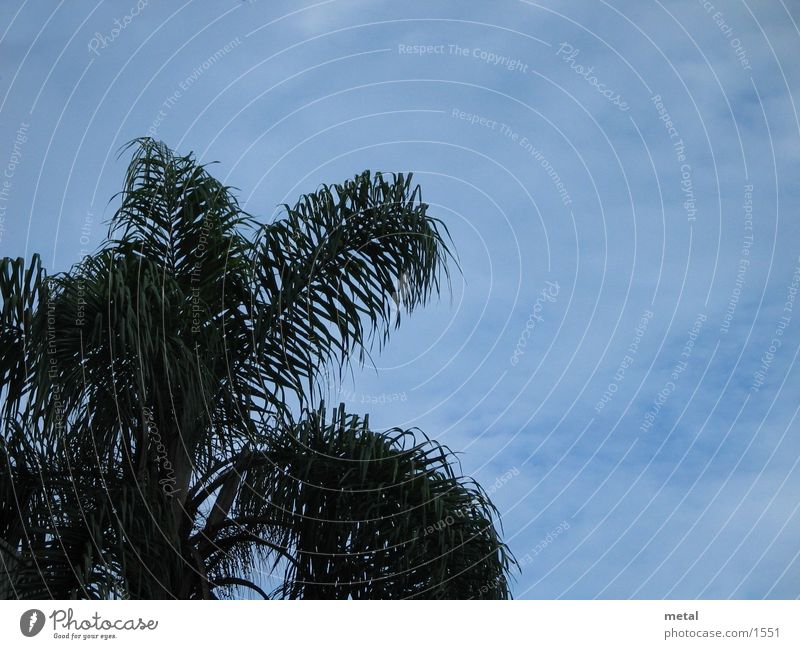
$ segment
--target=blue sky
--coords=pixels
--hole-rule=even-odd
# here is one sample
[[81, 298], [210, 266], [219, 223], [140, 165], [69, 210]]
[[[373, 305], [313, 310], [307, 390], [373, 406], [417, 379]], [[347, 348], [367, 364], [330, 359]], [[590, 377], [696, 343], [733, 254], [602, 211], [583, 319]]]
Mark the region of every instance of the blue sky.
[[22, 257], [39, 250], [50, 269], [63, 270], [101, 243], [126, 162], [115, 155], [124, 142], [149, 132], [178, 150], [215, 162], [216, 176], [236, 187], [247, 210], [265, 220], [301, 193], [365, 170], [414, 171], [426, 201], [451, 230], [461, 265], [449, 296], [409, 317], [371, 367], [329, 391], [378, 426], [417, 426], [461, 453], [462, 467], [489, 488], [502, 514], [506, 538], [524, 567], [513, 588], [518, 598], [796, 598], [800, 592], [800, 440], [797, 413], [800, 307], [791, 300], [800, 282], [798, 224], [800, 11], [790, 3], [687, 0], [608, 2], [216, 2], [6, 2], [0, 8], [0, 180], [1, 254]]

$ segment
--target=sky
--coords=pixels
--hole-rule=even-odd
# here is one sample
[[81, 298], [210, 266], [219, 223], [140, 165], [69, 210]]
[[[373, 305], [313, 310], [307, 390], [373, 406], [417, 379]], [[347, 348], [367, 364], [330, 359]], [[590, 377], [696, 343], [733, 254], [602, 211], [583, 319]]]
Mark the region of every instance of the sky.
[[725, 0], [529, 1], [194, 1], [10, 2], [0, 7], [0, 255], [18, 257], [40, 252], [50, 271], [63, 271], [102, 243], [127, 164], [118, 149], [132, 138], [150, 134], [182, 153], [194, 152], [224, 182], [235, 187], [245, 209], [266, 223], [304, 192], [369, 171], [412, 171], [433, 214], [448, 224], [458, 259], [449, 293], [408, 317], [372, 364], [329, 386], [329, 397], [381, 427], [418, 427], [459, 453], [463, 470], [486, 486], [501, 514], [505, 538], [521, 565], [512, 588], [516, 598], [796, 598], [800, 593], [800, 425], [798, 421], [800, 242], [798, 225], [800, 154], [800, 6], [786, 0], [763, 2]]

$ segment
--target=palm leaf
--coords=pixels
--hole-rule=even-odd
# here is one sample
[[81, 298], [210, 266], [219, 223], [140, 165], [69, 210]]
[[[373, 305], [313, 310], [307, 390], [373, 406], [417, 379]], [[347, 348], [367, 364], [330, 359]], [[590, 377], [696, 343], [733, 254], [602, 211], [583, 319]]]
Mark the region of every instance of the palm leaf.
[[[414, 431], [373, 432], [364, 420], [338, 409], [328, 420], [323, 409], [312, 408], [327, 370], [365, 361], [375, 347], [381, 348], [400, 321], [398, 301], [407, 313], [436, 296], [447, 280], [447, 227], [430, 216], [411, 175], [361, 174], [339, 185], [325, 185], [284, 209], [283, 219], [261, 226], [241, 209], [231, 189], [219, 183], [190, 155], [178, 156], [162, 143], [146, 138], [131, 142], [132, 157], [105, 244], [67, 271], [47, 277], [36, 255], [27, 266], [21, 259], [0, 259], [0, 592], [11, 597], [233, 597], [248, 592], [264, 597], [508, 597], [507, 575], [513, 560], [496, 529], [496, 511], [480, 487], [457, 474], [451, 452]], [[280, 583], [263, 584], [262, 569], [280, 575]]]

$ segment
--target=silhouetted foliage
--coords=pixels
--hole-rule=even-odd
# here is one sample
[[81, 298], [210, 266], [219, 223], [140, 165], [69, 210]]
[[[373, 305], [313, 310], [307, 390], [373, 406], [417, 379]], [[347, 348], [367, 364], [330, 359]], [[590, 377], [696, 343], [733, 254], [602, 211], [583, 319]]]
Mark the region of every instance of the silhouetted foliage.
[[205, 598], [255, 595], [280, 598], [508, 598], [507, 574], [513, 561], [495, 528], [496, 511], [480, 486], [456, 474], [453, 453], [414, 430], [372, 431], [364, 418], [316, 405], [325, 373], [364, 359], [374, 344], [383, 345], [400, 319], [396, 287], [402, 277], [404, 312], [426, 303], [447, 279], [447, 229], [429, 215], [411, 175], [361, 174], [341, 185], [325, 186], [285, 208], [284, 218], [262, 226], [241, 210], [235, 197], [190, 156], [178, 156], [160, 142], [142, 138], [130, 144], [133, 154], [106, 243], [67, 272], [48, 276], [38, 258], [0, 260], [0, 418], [0, 594], [7, 598]]

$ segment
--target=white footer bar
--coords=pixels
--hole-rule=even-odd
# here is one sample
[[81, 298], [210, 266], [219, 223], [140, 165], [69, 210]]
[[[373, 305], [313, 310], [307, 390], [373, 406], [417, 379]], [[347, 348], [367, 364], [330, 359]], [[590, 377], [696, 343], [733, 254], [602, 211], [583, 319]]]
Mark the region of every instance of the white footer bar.
[[228, 648], [252, 646], [254, 641], [271, 646], [314, 646], [315, 641], [327, 649], [362, 647], [404, 647], [437, 643], [469, 649], [512, 643], [516, 646], [644, 648], [659, 645], [670, 647], [800, 647], [800, 603], [796, 601], [647, 601], [378, 602], [270, 601], [208, 602], [142, 601], [100, 602], [0, 601], [0, 645], [9, 647], [90, 646], [97, 642], [110, 647], [147, 647], [149, 643], [179, 642], [179, 646], [218, 646]]

